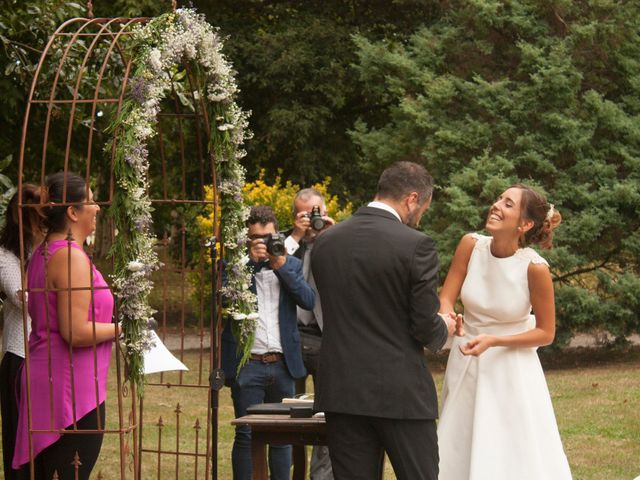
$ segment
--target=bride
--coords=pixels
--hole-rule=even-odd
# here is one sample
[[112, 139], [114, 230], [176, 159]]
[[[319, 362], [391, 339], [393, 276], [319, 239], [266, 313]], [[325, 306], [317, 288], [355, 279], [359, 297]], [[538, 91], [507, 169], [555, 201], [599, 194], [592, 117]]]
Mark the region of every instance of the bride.
[[[547, 262], [527, 245], [537, 244], [541, 248], [551, 248], [552, 233], [562, 217], [544, 197], [529, 187], [518, 184], [507, 189], [490, 208], [485, 229], [491, 236], [468, 234], [460, 241], [440, 295], [441, 311], [451, 316], [459, 295], [464, 306], [464, 336], [454, 338], [446, 369], [442, 398], [443, 405], [438, 428], [440, 451], [440, 480], [571, 480], [571, 472], [562, 446], [548, 389], [536, 351], [537, 347], [552, 343], [555, 333], [555, 311], [553, 285]], [[532, 307], [535, 315], [535, 328], [528, 324]]]

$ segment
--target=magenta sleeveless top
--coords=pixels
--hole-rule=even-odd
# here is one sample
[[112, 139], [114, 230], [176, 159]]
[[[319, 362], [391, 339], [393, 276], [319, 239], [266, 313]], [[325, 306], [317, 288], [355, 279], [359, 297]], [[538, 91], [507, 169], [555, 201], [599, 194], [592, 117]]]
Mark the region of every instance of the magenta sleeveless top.
[[[36, 292], [30, 291], [28, 298], [28, 311], [32, 321], [32, 331], [29, 337], [31, 413], [32, 417], [32, 430], [62, 430], [72, 425], [105, 401], [107, 378], [112, 346], [112, 340], [96, 345], [94, 363], [94, 347], [74, 347], [71, 353], [68, 343], [60, 336], [57, 317], [57, 292]], [[21, 376], [21, 397], [19, 401], [19, 418], [13, 467], [17, 468], [29, 461], [29, 442], [26, 368], [23, 368]], [[92, 263], [94, 292], [92, 304], [89, 308], [87, 321], [91, 322], [93, 309], [96, 323], [112, 323], [114, 299], [107, 287], [106, 281]], [[28, 268], [28, 288], [33, 289], [45, 287], [45, 261], [43, 244], [33, 253]], [[61, 434], [55, 432], [37, 433], [32, 433], [34, 458], [44, 449], [58, 440]], [[48, 242], [48, 254], [49, 258], [59, 250], [68, 246], [67, 240]], [[69, 245], [84, 252], [74, 241]], [[51, 366], [48, 360], [50, 350]], [[58, 292], [62, 295], [67, 292]]]

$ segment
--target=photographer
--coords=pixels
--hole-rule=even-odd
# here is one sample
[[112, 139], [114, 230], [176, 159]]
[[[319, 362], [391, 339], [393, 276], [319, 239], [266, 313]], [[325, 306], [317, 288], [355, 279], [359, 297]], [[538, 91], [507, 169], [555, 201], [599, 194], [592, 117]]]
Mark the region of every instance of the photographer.
[[[226, 377], [230, 382], [236, 418], [246, 415], [248, 406], [261, 403], [276, 403], [294, 395], [294, 379], [304, 377], [306, 373], [302, 359], [300, 343], [296, 322], [296, 308], [313, 309], [315, 297], [314, 292], [303, 278], [301, 260], [287, 255], [283, 236], [277, 233], [277, 221], [270, 207], [256, 206], [251, 209], [248, 220], [249, 254], [249, 264], [253, 271], [250, 289], [258, 296], [258, 316], [255, 337], [249, 361], [243, 366], [236, 377], [238, 363], [235, 341], [228, 323], [222, 335], [222, 364]], [[232, 452], [233, 480], [250, 480], [252, 471], [251, 456], [251, 431], [249, 426], [237, 426]], [[269, 463], [272, 479], [279, 480], [290, 479], [291, 449], [289, 445], [270, 445], [269, 450]]]
[[[285, 242], [288, 253], [301, 259], [303, 263], [303, 275], [316, 294], [316, 302], [312, 312], [298, 308], [297, 317], [302, 346], [302, 355], [305, 367], [315, 383], [322, 337], [322, 314], [321, 305], [310, 266], [310, 255], [314, 242], [318, 235], [335, 224], [334, 220], [327, 216], [326, 204], [322, 195], [318, 190], [311, 188], [301, 189], [297, 194], [293, 203], [294, 228], [290, 231]], [[311, 480], [333, 480], [330, 460], [327, 447], [319, 446], [313, 446], [310, 470]], [[306, 377], [296, 381], [296, 394], [304, 393]]]

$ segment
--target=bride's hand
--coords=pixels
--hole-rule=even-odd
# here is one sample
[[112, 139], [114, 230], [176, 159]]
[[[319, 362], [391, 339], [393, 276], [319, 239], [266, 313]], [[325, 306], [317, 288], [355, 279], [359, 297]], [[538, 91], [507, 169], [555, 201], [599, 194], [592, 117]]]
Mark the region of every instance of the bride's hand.
[[465, 344], [459, 346], [460, 350], [464, 355], [469, 355], [478, 356], [488, 349], [489, 347], [493, 346], [494, 337], [486, 335], [479, 335]]

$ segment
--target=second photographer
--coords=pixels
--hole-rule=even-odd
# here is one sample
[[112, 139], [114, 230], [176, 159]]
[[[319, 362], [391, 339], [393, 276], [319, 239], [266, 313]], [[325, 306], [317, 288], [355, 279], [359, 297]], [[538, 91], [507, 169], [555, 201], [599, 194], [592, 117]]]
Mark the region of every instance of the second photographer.
[[[293, 203], [293, 211], [294, 227], [289, 233], [286, 239], [287, 252], [301, 259], [303, 263], [303, 275], [316, 294], [316, 300], [315, 307], [310, 311], [298, 308], [297, 317], [302, 346], [302, 355], [305, 366], [315, 383], [322, 337], [322, 313], [320, 301], [310, 267], [310, 255], [314, 242], [318, 235], [335, 224], [334, 220], [327, 215], [326, 203], [322, 195], [318, 190], [311, 188], [301, 189], [297, 194]], [[327, 447], [319, 446], [314, 446], [312, 452], [310, 475], [310, 480], [332, 480], [333, 476]], [[305, 393], [305, 378], [296, 381], [296, 394]]]

